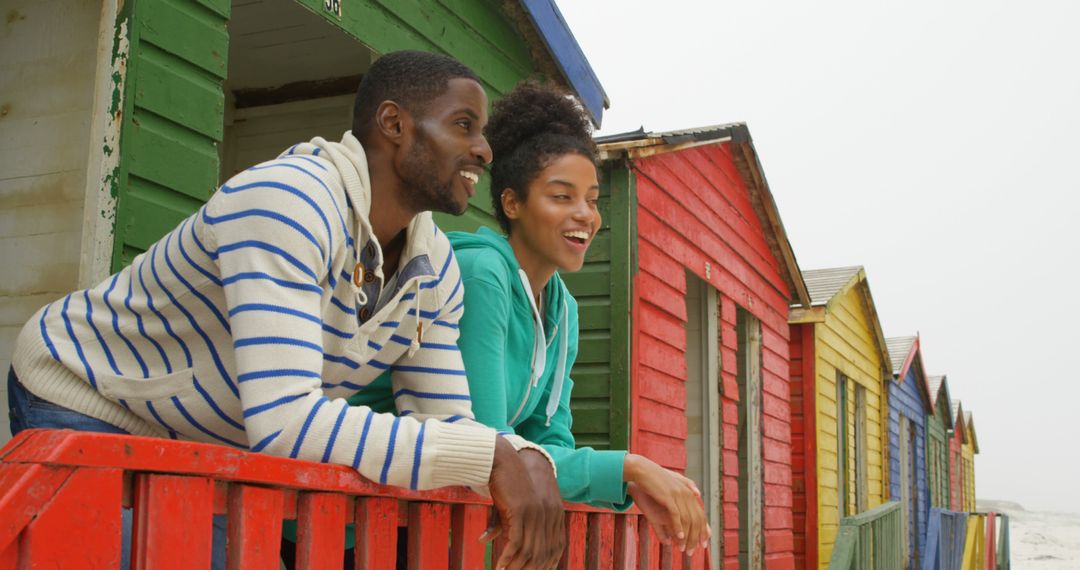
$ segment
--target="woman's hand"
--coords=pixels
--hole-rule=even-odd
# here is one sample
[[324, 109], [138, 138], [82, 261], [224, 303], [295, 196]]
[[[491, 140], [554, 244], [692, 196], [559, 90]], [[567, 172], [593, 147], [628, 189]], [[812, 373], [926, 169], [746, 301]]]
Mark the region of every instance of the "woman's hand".
[[645, 457], [628, 453], [624, 462], [624, 479], [628, 484], [628, 492], [664, 543], [677, 545], [680, 550], [691, 554], [699, 548], [705, 547], [711, 535], [711, 529], [707, 523], [700, 492], [691, 480], [675, 472], [666, 469]]

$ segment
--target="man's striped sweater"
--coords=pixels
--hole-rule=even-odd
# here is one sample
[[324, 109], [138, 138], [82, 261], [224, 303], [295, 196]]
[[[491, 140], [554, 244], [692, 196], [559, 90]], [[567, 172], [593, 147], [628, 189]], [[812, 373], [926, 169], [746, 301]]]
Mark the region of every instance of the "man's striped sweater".
[[[349, 465], [374, 482], [418, 489], [452, 485], [485, 486], [490, 472], [496, 432], [473, 423], [467, 381], [456, 343], [463, 296], [461, 281], [449, 242], [425, 212], [409, 224], [396, 285], [388, 302], [376, 307], [383, 281], [381, 249], [368, 222], [370, 180], [364, 150], [348, 132], [339, 144], [317, 138], [233, 177], [202, 208], [116, 274], [92, 289], [75, 292], [42, 308], [20, 332], [13, 364], [22, 383], [38, 397], [116, 425], [131, 433], [212, 442], [289, 457]], [[350, 406], [344, 400], [390, 369], [399, 417]], [[534, 447], [515, 437], [514, 447]]]

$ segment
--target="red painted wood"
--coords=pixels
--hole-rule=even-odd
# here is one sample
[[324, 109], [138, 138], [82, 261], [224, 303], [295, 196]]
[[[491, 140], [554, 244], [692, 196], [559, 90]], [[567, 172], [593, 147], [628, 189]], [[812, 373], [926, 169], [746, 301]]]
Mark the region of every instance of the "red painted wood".
[[418, 570], [438, 568], [447, 568], [449, 564], [449, 546], [450, 510], [448, 505], [435, 503], [411, 503], [409, 507], [408, 546], [408, 566], [410, 570]]
[[38, 465], [0, 464], [0, 515], [0, 522], [0, 552], [5, 552], [10, 545], [18, 552], [18, 536], [34, 516], [38, 512], [48, 503], [72, 473], [71, 467], [54, 467]]
[[136, 474], [135, 479], [135, 502], [134, 509], [132, 567], [136, 570], [165, 570], [209, 567], [211, 559], [212, 523], [215, 484], [211, 478], [156, 474]]
[[586, 566], [586, 538], [588, 522], [588, 514], [581, 512], [567, 512], [565, 516], [565, 526], [567, 533], [567, 542], [565, 550], [558, 566], [559, 570], [584, 570]]
[[986, 555], [985, 559], [986, 563], [985, 570], [997, 570], [997, 551], [996, 532], [997, 522], [995, 513], [988, 513], [986, 520], [986, 528], [985, 549]]
[[358, 498], [355, 511], [356, 527], [355, 568], [394, 568], [397, 556], [398, 500], [390, 498], [367, 497], [369, 498]]
[[589, 515], [589, 525], [587, 533], [588, 546], [587, 551], [587, 563], [589, 570], [612, 570], [614, 560], [614, 515], [607, 513], [594, 513]]
[[487, 525], [489, 507], [478, 505], [455, 505], [452, 511], [451, 534], [452, 538], [450, 568], [454, 570], [466, 570], [482, 567], [484, 563], [485, 547], [479, 540]]
[[[62, 568], [74, 561], [91, 568], [119, 567], [121, 552], [121, 501], [123, 477], [122, 471], [114, 469], [78, 470], [70, 475], [48, 504], [24, 530], [21, 539], [21, 558], [33, 561], [33, 566]], [[80, 540], [70, 540], [77, 535]]]
[[227, 500], [228, 514], [228, 532], [227, 569], [232, 570], [240, 570], [250, 568], [273, 568], [280, 559], [281, 524], [284, 508], [284, 495], [282, 491], [270, 488], [246, 485], [234, 485], [229, 488]]
[[686, 389], [685, 381], [674, 377], [666, 373], [647, 367], [640, 367], [639, 376], [641, 383], [641, 389], [639, 397], [643, 397], [673, 407], [679, 407], [685, 404], [686, 398]]
[[208, 476], [220, 481], [231, 481], [361, 495], [370, 495], [440, 502], [490, 504], [490, 500], [473, 493], [462, 487], [452, 487], [422, 492], [375, 484], [361, 477], [356, 470], [346, 466], [325, 464], [247, 452], [226, 446], [191, 442], [164, 441], [158, 438], [59, 430], [28, 430], [21, 433], [6, 446], [3, 460], [10, 463], [36, 463], [77, 467], [114, 467], [132, 471], [170, 472], [179, 475]]
[[614, 567], [618, 569], [631, 569], [637, 567], [638, 559], [638, 515], [616, 515], [615, 523], [614, 552]]
[[17, 543], [11, 543], [6, 548], [0, 549], [0, 570], [16, 570], [18, 562], [19, 548]]
[[[684, 235], [701, 236], [705, 234], [724, 244], [756, 280], [764, 279], [769, 285], [783, 291], [786, 287], [779, 271], [780, 267], [765, 241], [758, 223], [755, 227], [748, 224], [746, 219], [757, 219], [752, 210], [745, 216], [728, 205], [717, 204], [724, 200], [695, 169], [695, 163], [685, 160], [685, 153], [673, 153], [668, 155], [637, 162], [638, 171], [648, 177], [653, 184], [639, 182], [637, 189], [638, 202], [665, 218]], [[691, 187], [697, 192], [686, 192]]]
[[638, 567], [642, 570], [655, 570], [659, 568], [660, 560], [660, 545], [659, 540], [655, 532], [644, 517], [639, 520], [638, 531]]
[[345, 539], [344, 533], [347, 505], [347, 498], [343, 495], [327, 493], [303, 493], [298, 500], [296, 567], [300, 570], [333, 570], [343, 568]]
[[[801, 476], [805, 491], [805, 527], [801, 528], [805, 547], [803, 554], [806, 568], [817, 568], [819, 555], [818, 542], [818, 505], [816, 401], [816, 366], [814, 324], [793, 325], [790, 337], [800, 339], [799, 353], [802, 361], [802, 391], [805, 396], [802, 407], [804, 439], [803, 444], [804, 467]], [[799, 553], [795, 551], [796, 559]]]

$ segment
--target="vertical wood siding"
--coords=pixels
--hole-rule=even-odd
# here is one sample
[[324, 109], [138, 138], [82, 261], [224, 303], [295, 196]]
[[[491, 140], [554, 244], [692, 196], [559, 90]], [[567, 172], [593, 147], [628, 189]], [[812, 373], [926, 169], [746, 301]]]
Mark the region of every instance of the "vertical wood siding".
[[950, 509], [949, 458], [949, 442], [947, 433], [945, 428], [947, 411], [946, 410], [947, 403], [944, 398], [939, 398], [935, 407], [935, 414], [927, 416], [927, 435], [928, 479], [931, 484], [936, 483], [936, 487], [931, 490], [932, 507]]
[[963, 479], [962, 483], [963, 487], [963, 509], [969, 512], [975, 511], [976, 495], [975, 495], [974, 462], [974, 445], [969, 441], [961, 445], [961, 454]]
[[892, 500], [899, 500], [903, 495], [901, 486], [909, 484], [901, 478], [900, 417], [906, 417], [915, 428], [915, 457], [910, 458], [910, 468], [914, 474], [917, 490], [914, 499], [914, 509], [917, 514], [917, 521], [909, 521], [909, 542], [912, 554], [925, 552], [926, 525], [929, 515], [930, 502], [927, 463], [926, 423], [927, 417], [924, 399], [918, 385], [923, 380], [918, 377], [915, 367], [911, 366], [900, 382], [888, 381], [889, 436], [890, 479], [890, 495]]
[[[9, 268], [0, 275], [0, 368], [6, 376], [17, 335], [28, 318], [42, 306], [76, 287], [80, 266], [80, 249], [87, 164], [91, 144], [101, 144], [90, 140], [99, 22], [102, 7], [96, 2], [82, 2], [14, 0], [5, 4], [6, 25], [0, 37], [0, 256]], [[10, 440], [6, 380], [0, 386], [0, 443]]]
[[814, 324], [795, 324], [790, 327], [790, 346], [791, 364], [790, 368], [792, 451], [793, 526], [795, 567], [802, 569], [807, 567], [807, 561], [816, 561], [818, 550], [817, 538], [818, 510], [817, 456], [815, 379]]
[[[852, 513], [857, 501], [855, 478], [855, 384], [864, 388], [866, 395], [866, 488], [867, 508], [873, 508], [883, 503], [886, 497], [884, 488], [885, 452], [882, 443], [885, 428], [882, 424], [885, 403], [882, 391], [882, 368], [881, 355], [874, 332], [865, 310], [862, 289], [856, 285], [838, 294], [829, 305], [825, 321], [815, 325], [817, 424], [818, 540], [818, 567], [826, 568], [831, 555], [839, 524], [839, 500], [846, 500]], [[837, 439], [838, 429], [836, 380], [839, 372], [849, 380], [847, 424], [848, 454], [850, 467], [844, 475], [847, 498], [838, 497], [838, 458]]]
[[[762, 390], [765, 565], [769, 568], [793, 568], [791, 444], [787, 307], [789, 294], [781, 276], [780, 262], [773, 257], [727, 145], [715, 145], [662, 154], [635, 162], [637, 202], [637, 244], [639, 270], [634, 277], [634, 354], [632, 448], [670, 468], [682, 470], [687, 465], [683, 443], [687, 432], [685, 416], [686, 349], [685, 268], [719, 291], [720, 323], [721, 424], [723, 447], [721, 456], [723, 539], [727, 545], [739, 544], [738, 484], [738, 388], [736, 380], [736, 308], [743, 307], [762, 322]], [[725, 548], [725, 565], [737, 564], [737, 548]]]
[[[950, 508], [955, 511], [963, 511], [965, 503], [962, 483], [964, 475], [963, 465], [961, 457], [961, 451], [963, 436], [963, 421], [959, 419], [955, 421], [955, 426], [949, 441], [950, 493]], [[961, 414], [957, 414], [958, 418], [962, 417], [962, 408], [960, 408]]]

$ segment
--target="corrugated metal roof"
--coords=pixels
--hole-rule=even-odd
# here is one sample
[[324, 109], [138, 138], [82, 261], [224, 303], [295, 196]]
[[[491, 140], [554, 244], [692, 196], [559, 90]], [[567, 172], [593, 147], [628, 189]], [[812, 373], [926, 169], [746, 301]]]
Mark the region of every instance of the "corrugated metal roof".
[[646, 132], [643, 127], [635, 131], [602, 136], [594, 139], [597, 145], [644, 141], [650, 141], [654, 144], [679, 144], [689, 142], [704, 142], [734, 138], [741, 134], [746, 128], [745, 123], [728, 123], [688, 129], [660, 132]]
[[886, 344], [895, 374], [900, 374], [903, 365], [911, 351], [917, 338], [916, 336], [907, 336], [903, 337], [886, 338]]
[[845, 267], [802, 271], [802, 275], [811, 298], [811, 304], [815, 306], [824, 305], [846, 285], [850, 282], [854, 276], [863, 270], [862, 266]]
[[932, 376], [928, 377], [928, 383], [932, 399], [936, 400], [939, 392], [940, 392], [941, 386], [945, 379], [946, 376], [940, 375], [938, 376]]

